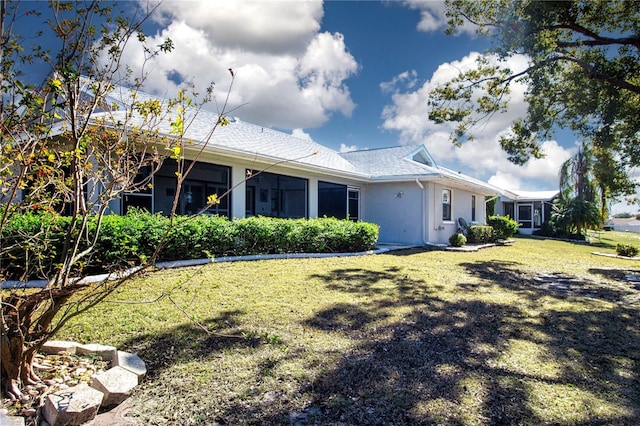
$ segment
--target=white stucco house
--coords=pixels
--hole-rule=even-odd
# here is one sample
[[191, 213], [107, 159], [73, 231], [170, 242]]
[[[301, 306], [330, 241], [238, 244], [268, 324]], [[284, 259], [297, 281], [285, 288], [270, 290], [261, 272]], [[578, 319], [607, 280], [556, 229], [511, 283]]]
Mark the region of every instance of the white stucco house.
[[530, 235], [535, 231], [540, 229], [544, 223], [550, 219], [551, 215], [551, 208], [553, 200], [559, 196], [559, 190], [535, 191], [507, 190], [503, 190], [495, 206], [495, 215], [508, 216], [519, 223], [519, 227], [518, 232]]
[[[500, 190], [484, 182], [437, 165], [424, 145], [395, 147], [340, 153], [314, 142], [233, 118], [228, 125], [220, 127], [210, 136], [211, 129], [219, 118], [214, 112], [200, 111], [187, 128], [185, 136], [194, 143], [184, 147], [184, 156], [188, 161], [206, 144], [197, 164], [184, 184], [180, 201], [180, 214], [194, 213], [204, 206], [209, 195], [225, 193], [228, 189], [234, 188], [210, 213], [240, 218], [256, 215], [285, 218], [310, 218], [327, 216], [372, 222], [380, 226], [379, 242], [409, 244], [447, 244], [449, 236], [457, 231], [457, 218], [463, 218], [468, 222], [484, 223], [486, 210], [485, 197], [499, 196]], [[124, 214], [130, 206], [144, 207], [152, 212], [168, 212], [175, 194], [176, 162], [168, 159], [153, 179], [153, 186], [145, 192], [130, 193], [111, 205], [113, 211]], [[108, 114], [117, 120], [131, 96], [127, 88], [115, 87], [104, 105], [111, 105], [110, 111], [98, 111], [93, 115]], [[171, 138], [169, 122], [159, 123], [159, 131]]]

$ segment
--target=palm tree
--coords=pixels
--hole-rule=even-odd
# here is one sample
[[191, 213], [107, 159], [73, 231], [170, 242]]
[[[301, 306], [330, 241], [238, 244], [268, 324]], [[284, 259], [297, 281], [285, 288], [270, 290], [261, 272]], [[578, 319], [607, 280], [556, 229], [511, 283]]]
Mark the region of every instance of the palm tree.
[[566, 200], [574, 198], [579, 198], [588, 201], [595, 201], [597, 190], [596, 180], [593, 173], [595, 159], [587, 144], [583, 142], [579, 148], [577, 154], [565, 161], [561, 167], [560, 174], [560, 187], [561, 197]]

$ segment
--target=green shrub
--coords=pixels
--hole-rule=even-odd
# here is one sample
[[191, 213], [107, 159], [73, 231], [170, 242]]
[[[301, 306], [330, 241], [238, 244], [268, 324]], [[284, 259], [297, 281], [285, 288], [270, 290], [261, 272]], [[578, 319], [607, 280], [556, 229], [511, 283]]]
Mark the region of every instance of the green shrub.
[[619, 243], [616, 247], [616, 252], [619, 256], [630, 257], [634, 257], [638, 254], [639, 250], [638, 248], [630, 244], [625, 244]]
[[7, 279], [25, 279], [31, 277], [44, 278], [52, 274], [54, 264], [63, 249], [65, 232], [70, 222], [69, 218], [64, 218], [52, 213], [30, 213], [14, 214], [3, 227], [1, 236], [3, 251], [0, 261], [0, 278]]
[[489, 226], [493, 227], [493, 236], [494, 240], [505, 240], [513, 236], [517, 231], [519, 226], [517, 222], [507, 216], [490, 216], [487, 221]]
[[493, 229], [491, 226], [483, 225], [472, 225], [467, 228], [467, 238], [468, 242], [473, 243], [481, 244], [488, 243], [493, 241]]
[[[130, 267], [145, 262], [154, 254], [166, 234], [166, 238], [156, 260], [161, 261], [203, 258], [215, 256], [284, 253], [345, 252], [369, 250], [374, 246], [378, 237], [379, 227], [374, 224], [329, 218], [307, 219], [282, 219], [263, 217], [254, 217], [230, 221], [226, 217], [202, 215], [185, 217], [176, 217], [171, 231], [167, 233], [171, 223], [167, 217], [142, 211], [132, 210], [126, 216], [108, 215], [103, 217], [96, 245], [90, 257], [82, 262], [76, 272], [95, 273]], [[6, 250], [0, 260], [0, 273], [4, 279], [44, 278], [52, 275], [60, 256], [66, 233], [71, 223], [70, 218], [47, 213], [28, 213], [13, 216], [4, 227], [2, 237]], [[90, 217], [89, 230], [89, 241], [97, 226], [97, 217]]]
[[467, 241], [467, 238], [461, 233], [456, 233], [452, 235], [451, 235], [449, 239], [449, 242], [451, 246], [456, 247], [461, 247], [465, 245]]

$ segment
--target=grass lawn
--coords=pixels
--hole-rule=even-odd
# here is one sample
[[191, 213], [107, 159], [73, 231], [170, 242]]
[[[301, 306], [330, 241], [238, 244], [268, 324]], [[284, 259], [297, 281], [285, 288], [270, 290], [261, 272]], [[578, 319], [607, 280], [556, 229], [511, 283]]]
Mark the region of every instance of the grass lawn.
[[149, 375], [130, 399], [131, 413], [143, 424], [281, 424], [356, 425], [432, 424], [463, 425], [499, 424], [622, 425], [640, 424], [640, 291], [624, 280], [625, 273], [640, 273], [640, 262], [597, 256], [592, 251], [614, 252], [616, 241], [630, 236], [610, 231], [595, 239], [599, 246], [517, 237], [515, 244], [471, 253], [413, 250], [361, 257], [278, 260], [214, 264], [201, 267], [160, 271], [129, 283], [107, 302], [71, 322], [58, 338], [113, 345], [138, 354], [148, 363]]

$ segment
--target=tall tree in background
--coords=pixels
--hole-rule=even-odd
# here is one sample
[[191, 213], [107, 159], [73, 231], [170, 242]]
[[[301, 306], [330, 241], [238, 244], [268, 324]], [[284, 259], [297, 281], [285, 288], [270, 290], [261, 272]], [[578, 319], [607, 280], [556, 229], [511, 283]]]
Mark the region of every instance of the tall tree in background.
[[596, 196], [596, 188], [593, 176], [593, 169], [594, 157], [586, 144], [583, 144], [575, 155], [564, 162], [561, 168], [559, 185], [562, 198], [566, 199], [575, 198], [580, 198], [591, 202], [595, 200]]
[[[513, 122], [510, 134], [501, 138], [500, 143], [512, 162], [523, 165], [530, 157], [541, 158], [541, 142], [550, 139], [558, 128], [570, 129], [588, 143], [594, 155], [594, 169], [603, 194], [609, 197], [631, 194], [635, 189], [635, 184], [628, 176], [628, 168], [640, 165], [640, 2], [599, 0], [571, 1], [447, 0], [448, 33], [455, 33], [466, 21], [475, 24], [479, 35], [492, 37], [493, 47], [480, 57], [475, 68], [464, 72], [432, 91], [429, 103], [429, 118], [437, 123], [456, 123], [451, 141], [458, 144], [473, 136], [473, 130], [476, 125], [507, 109], [511, 85], [518, 81], [527, 85], [525, 96], [528, 107], [526, 116]], [[529, 62], [523, 70], [512, 70], [507, 65], [507, 59], [522, 54]]]

